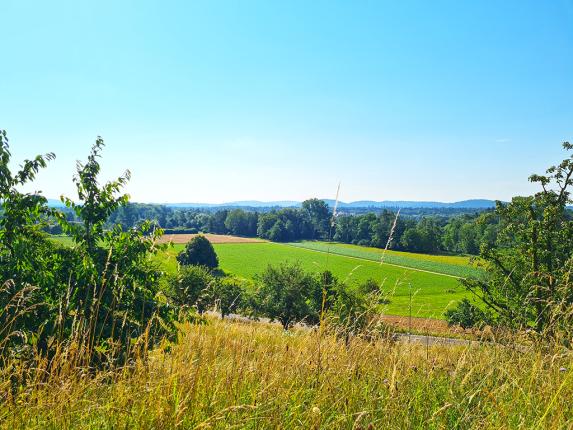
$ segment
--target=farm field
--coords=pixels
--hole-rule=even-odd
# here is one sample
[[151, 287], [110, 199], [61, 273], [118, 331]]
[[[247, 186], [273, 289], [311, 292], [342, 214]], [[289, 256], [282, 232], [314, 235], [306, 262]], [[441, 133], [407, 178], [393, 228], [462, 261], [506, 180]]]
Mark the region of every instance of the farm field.
[[[221, 243], [259, 243], [264, 241], [257, 238], [243, 237], [228, 235], [223, 235], [206, 233], [201, 235], [205, 236], [212, 244]], [[163, 235], [159, 241], [161, 243], [166, 243], [171, 242], [175, 244], [185, 244], [199, 234], [167, 234]]]
[[[307, 270], [321, 271], [328, 269], [341, 279], [351, 284], [363, 282], [370, 278], [382, 283], [384, 291], [388, 293], [390, 303], [386, 305], [385, 312], [391, 315], [400, 315], [405, 316], [409, 314], [409, 285], [412, 290], [412, 316], [443, 319], [443, 312], [462, 298], [468, 297], [468, 293], [459, 285], [458, 280], [450, 276], [411, 270], [405, 268], [381, 264], [368, 260], [360, 260], [342, 255], [324, 253], [288, 245], [269, 242], [260, 243], [215, 243], [214, 247], [219, 257], [221, 267], [225, 272], [249, 279], [263, 272], [269, 264], [279, 264], [285, 261], [298, 261]], [[175, 256], [184, 248], [184, 244], [176, 244], [158, 257], [164, 269], [169, 272], [175, 271], [177, 266]]]
[[[462, 256], [438, 255], [433, 255], [387, 250], [384, 256], [384, 263], [445, 274], [458, 277], [479, 276], [481, 270], [472, 266], [470, 257]], [[380, 262], [384, 249], [332, 242], [303, 241], [299, 242], [288, 243], [292, 246], [324, 252]]]
[[[351, 284], [356, 284], [372, 279], [383, 284], [383, 289], [388, 294], [390, 302], [384, 309], [388, 315], [409, 316], [410, 284], [412, 292], [412, 315], [416, 317], [443, 319], [444, 311], [469, 295], [452, 275], [447, 273], [448, 266], [466, 268], [461, 264], [469, 264], [468, 257], [436, 256], [388, 251], [385, 257], [386, 262], [392, 256], [402, 260], [393, 260], [418, 270], [378, 263], [382, 250], [349, 245], [331, 244], [331, 255], [325, 253], [328, 244], [316, 242], [303, 242], [295, 244], [284, 244], [254, 240], [241, 241], [245, 238], [220, 235], [208, 235], [219, 257], [221, 267], [225, 272], [251, 280], [258, 274], [262, 273], [269, 264], [275, 265], [287, 261], [298, 261], [307, 270], [321, 271], [328, 269], [341, 279]], [[177, 269], [176, 255], [184, 248], [183, 237], [175, 238], [167, 250], [154, 257], [166, 273], [174, 273]], [[52, 239], [66, 245], [71, 245], [70, 238], [63, 236], [53, 236]], [[416, 267], [417, 262], [435, 263], [433, 267], [420, 264]], [[423, 272], [419, 270], [441, 271], [445, 274]], [[440, 263], [441, 257], [449, 263]]]
[[66, 246], [72, 246], [73, 244], [72, 238], [68, 236], [62, 235], [50, 235], [50, 239], [55, 242], [59, 243]]

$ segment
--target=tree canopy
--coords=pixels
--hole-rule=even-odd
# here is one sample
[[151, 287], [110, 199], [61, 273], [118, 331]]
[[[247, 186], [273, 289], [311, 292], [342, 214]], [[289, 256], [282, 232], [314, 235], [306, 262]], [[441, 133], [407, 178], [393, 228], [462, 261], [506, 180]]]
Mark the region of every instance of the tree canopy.
[[179, 253], [176, 260], [182, 265], [198, 265], [213, 269], [219, 266], [218, 258], [212, 245], [206, 237], [202, 235], [196, 236], [188, 242], [184, 250]]

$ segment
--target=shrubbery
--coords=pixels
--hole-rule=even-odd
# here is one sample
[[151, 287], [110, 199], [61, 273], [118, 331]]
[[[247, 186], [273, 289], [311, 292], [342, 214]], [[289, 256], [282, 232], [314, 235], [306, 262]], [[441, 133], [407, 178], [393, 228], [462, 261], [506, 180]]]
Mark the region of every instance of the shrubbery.
[[[74, 181], [78, 192], [77, 203], [69, 199], [62, 199], [80, 222], [72, 222], [61, 212], [47, 207], [45, 198], [38, 195], [20, 193], [18, 187], [34, 179], [36, 173], [54, 158], [53, 153], [25, 161], [21, 170], [14, 175], [9, 168], [10, 155], [6, 133], [2, 131], [0, 135], [0, 196], [3, 212], [0, 222], [0, 274], [5, 284], [1, 295], [5, 335], [2, 345], [2, 357], [8, 352], [21, 355], [35, 350], [48, 355], [63, 345], [73, 345], [77, 353], [74, 359], [89, 364], [125, 360], [133, 348], [140, 346], [147, 347], [147, 342], [172, 333], [172, 316], [168, 307], [157, 298], [160, 293], [158, 285], [159, 272], [148, 257], [158, 250], [155, 239], [162, 232], [151, 229], [150, 223], [143, 223], [125, 232], [120, 226], [105, 230], [104, 225], [111, 213], [128, 202], [128, 196], [118, 194], [129, 178], [129, 172], [115, 181], [99, 186], [98, 179], [100, 168], [98, 160], [104, 144], [99, 137], [85, 163], [79, 163]], [[57, 223], [72, 239], [74, 248], [64, 248], [53, 243], [42, 231], [48, 219]]]
[[468, 300], [464, 298], [455, 308], [446, 310], [445, 315], [446, 319], [449, 325], [457, 325], [465, 329], [474, 327], [481, 328], [492, 323], [492, 319], [491, 316]]
[[177, 261], [182, 265], [195, 265], [204, 266], [210, 269], [218, 268], [218, 258], [211, 243], [204, 236], [200, 235], [195, 237], [189, 242], [187, 244], [185, 248], [177, 257]]

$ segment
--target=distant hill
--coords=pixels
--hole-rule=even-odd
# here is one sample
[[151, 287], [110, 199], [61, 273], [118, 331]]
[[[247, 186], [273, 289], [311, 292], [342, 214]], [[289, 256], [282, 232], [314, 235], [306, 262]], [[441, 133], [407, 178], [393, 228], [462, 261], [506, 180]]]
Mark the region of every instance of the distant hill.
[[271, 201], [267, 202], [259, 201], [237, 201], [231, 202], [217, 204], [201, 203], [164, 203], [163, 205], [168, 207], [181, 208], [202, 208], [225, 207], [247, 207], [256, 208], [279, 207], [297, 207], [301, 206], [301, 202], [293, 201]]
[[[476, 199], [456, 202], [450, 202], [416, 201], [357, 201], [348, 203], [342, 202], [338, 203], [339, 207], [344, 208], [441, 208], [464, 209], [486, 209], [495, 207], [495, 200]], [[334, 200], [327, 200], [323, 200], [330, 206], [334, 206], [335, 202]]]
[[58, 199], [47, 199], [47, 203], [49, 207], [65, 207], [65, 204], [63, 203]]
[[[495, 200], [473, 199], [456, 202], [413, 201], [372, 201], [368, 200], [349, 202], [339, 202], [338, 207], [342, 209], [350, 209], [365, 208], [378, 209], [389, 208], [428, 209], [470, 209], [483, 210], [495, 207]], [[209, 203], [156, 203], [171, 208], [247, 208], [300, 207], [302, 203], [297, 201], [264, 201], [249, 200], [245, 201], [236, 201], [217, 204]], [[52, 207], [61, 207], [65, 206], [60, 200], [54, 199], [48, 199], [48, 205]], [[330, 207], [334, 206], [336, 200], [328, 199], [323, 199]]]
[[[355, 208], [442, 208], [461, 209], [486, 209], [495, 207], [495, 200], [474, 199], [455, 202], [410, 201], [371, 201], [339, 202], [338, 207], [350, 209]], [[271, 201], [267, 202], [259, 201], [236, 201], [232, 202], [218, 204], [198, 203], [168, 203], [164, 205], [170, 207], [191, 208], [224, 207], [248, 207], [257, 208], [280, 207], [300, 207], [302, 202], [292, 201]], [[323, 199], [329, 206], [334, 207], [335, 201], [331, 199]]]

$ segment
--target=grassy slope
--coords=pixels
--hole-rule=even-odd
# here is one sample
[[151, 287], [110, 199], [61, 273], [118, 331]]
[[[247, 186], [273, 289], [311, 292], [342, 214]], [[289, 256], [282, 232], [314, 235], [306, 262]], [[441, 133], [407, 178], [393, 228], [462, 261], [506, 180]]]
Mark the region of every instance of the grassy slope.
[[91, 378], [89, 372], [76, 371], [77, 376], [63, 363], [41, 378], [29, 380], [26, 389], [9, 389], [11, 382], [8, 378], [3, 389], [8, 400], [0, 402], [0, 428], [77, 429], [155, 429], [159, 428], [206, 429], [240, 428], [245, 429], [368, 429], [426, 429], [573, 428], [573, 362], [571, 356], [542, 354], [509, 348], [488, 346], [456, 347], [433, 346], [352, 339], [348, 344], [331, 336], [308, 330], [285, 332], [275, 326], [210, 321], [206, 326], [183, 326], [181, 340], [167, 352], [153, 351], [146, 363], [137, 362], [133, 369], [120, 372], [101, 371]]
[[[413, 293], [412, 312], [414, 316], [424, 317], [443, 318], [444, 310], [468, 294], [453, 277], [415, 271], [381, 264], [372, 261], [355, 259], [339, 255], [330, 255], [277, 243], [246, 243], [244, 244], [214, 244], [215, 249], [219, 257], [221, 268], [227, 272], [247, 278], [251, 278], [263, 272], [268, 264], [279, 264], [285, 261], [299, 261], [305, 269], [318, 271], [328, 269], [338, 277], [351, 283], [364, 281], [371, 278], [383, 283], [385, 289], [390, 295], [390, 303], [386, 309], [386, 313], [394, 315], [409, 315], [409, 284], [411, 284]], [[168, 251], [167, 256], [162, 256], [164, 266], [166, 271], [174, 271], [176, 267], [175, 255], [183, 249], [183, 245], [176, 245]]]
[[[387, 250], [384, 256], [384, 262], [417, 269], [431, 271], [461, 277], [481, 274], [480, 270], [471, 266], [470, 258], [463, 256], [435, 255], [421, 254]], [[384, 251], [378, 248], [366, 247], [348, 244], [319, 242], [314, 241], [293, 242], [288, 245], [309, 249], [332, 253], [370, 260], [379, 262]]]

